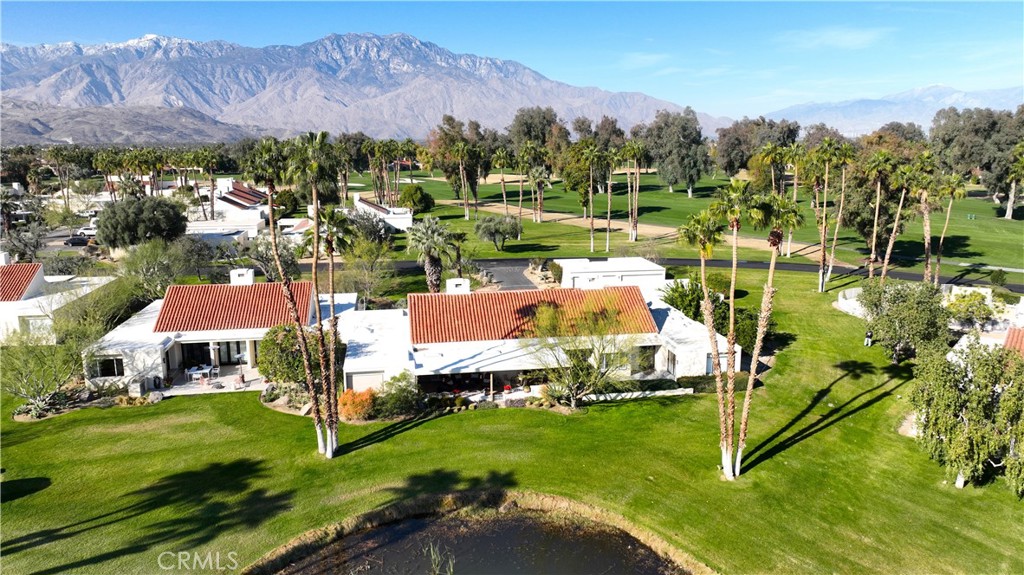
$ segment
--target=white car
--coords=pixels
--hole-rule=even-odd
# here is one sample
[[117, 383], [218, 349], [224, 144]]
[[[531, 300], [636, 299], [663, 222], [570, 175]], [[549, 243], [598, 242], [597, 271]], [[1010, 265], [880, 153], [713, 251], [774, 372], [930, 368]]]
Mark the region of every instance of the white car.
[[81, 228], [77, 230], [76, 235], [80, 236], [91, 237], [95, 237], [97, 233], [96, 227], [92, 226], [87, 226]]

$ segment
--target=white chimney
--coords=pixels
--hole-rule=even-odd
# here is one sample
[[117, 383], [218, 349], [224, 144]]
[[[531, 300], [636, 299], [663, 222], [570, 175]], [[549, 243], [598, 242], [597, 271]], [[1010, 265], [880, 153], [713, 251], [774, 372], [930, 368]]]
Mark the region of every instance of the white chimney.
[[457, 294], [467, 294], [471, 293], [470, 282], [468, 279], [462, 278], [451, 278], [446, 281], [446, 293]]
[[250, 268], [239, 268], [230, 270], [230, 285], [254, 285], [254, 270]]
[[13, 263], [11, 256], [8, 252], [0, 252], [0, 266], [4, 266], [9, 265]]

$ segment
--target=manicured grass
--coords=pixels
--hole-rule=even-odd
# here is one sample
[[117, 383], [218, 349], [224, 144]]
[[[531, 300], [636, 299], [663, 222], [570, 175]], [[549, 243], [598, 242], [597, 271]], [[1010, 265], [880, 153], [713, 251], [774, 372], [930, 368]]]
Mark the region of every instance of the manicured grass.
[[[158, 572], [157, 557], [163, 551], [236, 552], [243, 565], [303, 532], [414, 494], [484, 486], [511, 487], [566, 496], [622, 514], [722, 572], [963, 573], [1023, 573], [1024, 506], [1000, 483], [957, 491], [914, 441], [896, 434], [912, 384], [908, 367], [891, 368], [880, 347], [862, 348], [863, 322], [833, 310], [834, 294], [817, 294], [805, 275], [778, 273], [777, 320], [788, 344], [754, 398], [746, 474], [734, 484], [719, 479], [716, 402], [713, 395], [601, 405], [569, 417], [536, 410], [473, 411], [425, 421], [341, 427], [343, 454], [331, 462], [315, 455], [311, 422], [261, 408], [254, 393], [175, 398], [154, 406], [82, 411], [36, 423], [0, 422], [4, 468], [2, 553], [4, 573], [91, 573]], [[764, 273], [740, 271], [743, 305], [757, 306]], [[5, 396], [3, 410], [8, 414], [13, 403]]]

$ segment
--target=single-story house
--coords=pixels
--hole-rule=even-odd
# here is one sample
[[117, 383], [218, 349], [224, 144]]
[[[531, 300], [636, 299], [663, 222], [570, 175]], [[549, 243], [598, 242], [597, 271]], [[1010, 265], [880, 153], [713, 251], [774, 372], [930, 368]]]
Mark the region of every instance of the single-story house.
[[[251, 270], [246, 274], [232, 274], [232, 285], [175, 285], [169, 287], [164, 298], [156, 301], [99, 340], [87, 353], [87, 374], [91, 382], [98, 385], [135, 382], [143, 384], [145, 389], [151, 389], [163, 381], [171, 379], [188, 368], [199, 365], [258, 367], [258, 345], [270, 328], [291, 321], [286, 301], [279, 283], [253, 283]], [[291, 288], [303, 321], [309, 326], [316, 320], [311, 282], [293, 282]], [[355, 309], [355, 294], [322, 295], [319, 303], [323, 316]]]
[[356, 192], [353, 196], [353, 204], [355, 211], [369, 213], [381, 219], [393, 228], [399, 231], [407, 231], [414, 223], [412, 210], [407, 208], [391, 207], [383, 206], [367, 200]]
[[8, 255], [4, 252], [0, 257], [0, 337], [16, 332], [37, 334], [52, 342], [52, 321], [54, 313], [62, 307], [112, 281], [111, 277], [45, 276], [42, 263], [11, 263]]
[[561, 288], [596, 288], [620, 285], [631, 285], [662, 284], [666, 278], [666, 271], [664, 267], [641, 257], [621, 257], [617, 258], [597, 259], [580, 258], [562, 259], [552, 260], [562, 268]]

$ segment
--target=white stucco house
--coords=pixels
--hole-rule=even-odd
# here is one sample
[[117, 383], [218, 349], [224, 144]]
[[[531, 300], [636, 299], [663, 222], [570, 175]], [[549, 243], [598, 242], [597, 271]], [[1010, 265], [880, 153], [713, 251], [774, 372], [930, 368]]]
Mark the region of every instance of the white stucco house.
[[14, 332], [30, 333], [40, 335], [47, 341], [52, 341], [53, 315], [61, 308], [112, 281], [114, 277], [45, 276], [42, 263], [9, 263], [9, 256], [5, 253], [0, 256], [0, 338]]
[[622, 257], [618, 258], [596, 259], [581, 258], [559, 259], [552, 260], [562, 268], [561, 288], [597, 288], [609, 286], [624, 285], [642, 286], [647, 285], [661, 285], [667, 276], [665, 268], [642, 257]]
[[365, 199], [365, 194], [354, 193], [353, 195], [353, 203], [354, 209], [358, 212], [369, 213], [381, 219], [393, 228], [399, 231], [407, 231], [413, 224], [413, 211], [407, 208], [383, 206]]

